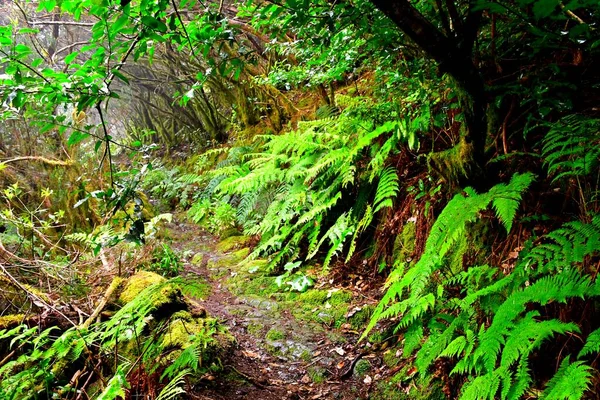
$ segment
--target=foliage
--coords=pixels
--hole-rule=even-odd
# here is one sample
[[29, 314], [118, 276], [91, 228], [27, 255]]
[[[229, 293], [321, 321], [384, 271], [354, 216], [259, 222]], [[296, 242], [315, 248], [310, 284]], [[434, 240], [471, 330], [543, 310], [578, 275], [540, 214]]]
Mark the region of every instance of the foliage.
[[125, 397], [133, 371], [142, 368], [150, 373], [162, 369], [162, 378], [168, 378], [160, 396], [167, 399], [182, 391], [185, 376], [191, 373], [199, 373], [209, 366], [206, 362], [218, 328], [207, 321], [204, 330], [188, 332], [189, 345], [183, 349], [173, 363], [167, 367], [160, 360], [166, 359], [173, 350], [172, 346], [166, 347], [165, 330], [167, 321], [154, 321], [153, 315], [169, 286], [181, 284], [176, 280], [159, 283], [146, 287], [105, 322], [93, 323], [87, 327], [73, 326], [55, 337], [56, 326], [40, 332], [37, 326], [30, 328], [22, 324], [10, 330], [6, 329], [0, 330], [0, 341], [7, 342], [14, 351], [0, 368], [0, 394], [2, 398], [11, 399], [39, 398], [40, 393], [61, 395], [77, 390], [77, 382], [69, 382], [70, 376], [66, 375], [73, 365], [87, 364], [96, 374], [100, 365], [94, 357], [107, 360], [107, 366], [114, 362], [115, 369], [98, 398], [115, 399]]
[[[261, 234], [262, 240], [251, 256], [272, 255], [272, 268], [300, 259], [302, 251], [306, 260], [313, 258], [327, 242], [328, 247], [323, 266], [326, 270], [334, 257], [342, 254], [345, 245], [356, 240], [357, 236], [368, 227], [375, 213], [392, 205], [399, 191], [398, 179], [393, 169], [385, 169], [385, 160], [390, 152], [388, 148], [383, 148], [383, 154], [376, 153], [374, 159], [363, 172], [359, 170], [359, 165], [363, 165], [369, 146], [379, 140], [395, 143], [401, 142], [395, 120], [380, 125], [355, 117], [356, 109], [349, 107], [338, 116], [299, 124], [298, 130], [279, 136], [261, 136], [263, 143], [259, 151], [247, 154], [238, 165], [227, 165], [213, 172], [220, 180], [215, 189], [217, 195], [239, 197], [237, 215], [243, 219], [245, 234]], [[363, 199], [361, 203], [354, 205], [349, 200], [354, 196]], [[196, 205], [201, 210], [210, 203], [205, 201]], [[262, 207], [261, 203], [266, 197], [269, 201], [267, 207]], [[352, 256], [353, 244], [347, 257]]]
[[153, 255], [153, 260], [148, 269], [166, 277], [174, 277], [179, 275], [182, 269], [181, 263], [178, 257], [169, 245], [163, 243], [160, 247], [154, 250]]

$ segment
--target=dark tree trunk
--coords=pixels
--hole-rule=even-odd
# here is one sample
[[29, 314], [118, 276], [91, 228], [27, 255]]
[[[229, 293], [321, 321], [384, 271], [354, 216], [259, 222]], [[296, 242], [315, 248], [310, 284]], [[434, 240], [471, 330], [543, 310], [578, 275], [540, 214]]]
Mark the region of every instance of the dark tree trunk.
[[469, 12], [466, 18], [458, 25], [455, 20], [459, 17], [453, 13], [454, 9], [448, 14], [453, 14], [454, 35], [451, 39], [445, 35], [406, 0], [371, 0], [372, 3], [388, 17], [427, 54], [439, 64], [440, 71], [449, 74], [456, 82], [462, 91], [461, 100], [466, 124], [464, 132], [464, 141], [473, 147], [473, 160], [478, 168], [482, 169], [484, 162], [484, 152], [487, 134], [487, 100], [483, 81], [472, 59], [472, 50], [479, 25], [481, 14], [475, 11]]

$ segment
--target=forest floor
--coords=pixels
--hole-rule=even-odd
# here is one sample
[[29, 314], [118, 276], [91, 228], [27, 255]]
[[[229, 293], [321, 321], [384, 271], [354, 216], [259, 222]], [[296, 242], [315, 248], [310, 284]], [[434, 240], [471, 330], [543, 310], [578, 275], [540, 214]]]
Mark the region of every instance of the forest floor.
[[390, 359], [390, 350], [385, 351], [386, 342], [372, 343], [370, 339], [358, 343], [359, 335], [376, 300], [360, 290], [361, 286], [370, 288], [360, 280], [351, 290], [332, 287], [330, 282], [302, 294], [278, 292], [272, 284], [276, 277], [257, 273], [243, 261], [249, 250], [245, 248], [248, 238], [234, 237], [219, 243], [215, 237], [201, 230], [196, 225], [184, 223], [172, 223], [169, 229], [172, 246], [184, 256], [185, 274], [201, 276], [211, 287], [211, 294], [202, 302], [209, 315], [218, 317], [236, 339], [234, 346], [221, 357], [223, 373], [205, 376], [192, 395], [198, 399], [252, 399], [256, 400], [285, 399], [357, 399], [378, 398], [371, 396], [379, 381], [383, 382], [383, 370], [390, 372], [384, 363], [384, 358]]

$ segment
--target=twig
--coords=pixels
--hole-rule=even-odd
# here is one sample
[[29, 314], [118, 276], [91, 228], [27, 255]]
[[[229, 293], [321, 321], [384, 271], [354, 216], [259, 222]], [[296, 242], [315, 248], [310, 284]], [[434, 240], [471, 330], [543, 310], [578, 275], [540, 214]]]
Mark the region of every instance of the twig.
[[121, 279], [115, 277], [106, 291], [102, 299], [92, 313], [84, 323], [80, 325], [80, 328], [88, 328], [91, 324], [100, 314], [108, 302], [110, 298], [117, 288], [121, 282]]
[[73, 165], [73, 161], [68, 161], [51, 159], [41, 156], [18, 156], [20, 157], [15, 157], [7, 160], [1, 161], [4, 164], [21, 161], [39, 161], [46, 164], [56, 166], [69, 166]]
[[77, 326], [71, 319], [62, 312], [52, 305], [47, 302], [42, 298], [25, 287], [15, 278], [10, 274], [6, 268], [3, 263], [0, 263], [0, 269], [3, 274], [18, 288], [24, 292], [33, 300], [36, 305], [40, 304], [49, 309], [57, 313], [74, 326]]

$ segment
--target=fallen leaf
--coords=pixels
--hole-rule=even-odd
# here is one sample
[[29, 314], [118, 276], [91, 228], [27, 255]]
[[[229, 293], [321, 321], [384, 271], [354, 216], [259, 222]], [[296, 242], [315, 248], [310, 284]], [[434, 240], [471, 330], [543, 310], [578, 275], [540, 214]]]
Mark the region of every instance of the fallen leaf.
[[345, 355], [345, 351], [340, 347], [337, 347], [333, 349], [332, 348], [331, 352], [335, 352], [341, 356], [344, 356]]
[[366, 375], [363, 381], [365, 384], [370, 385], [372, 382], [372, 378], [368, 375]]
[[255, 359], [259, 359], [260, 357], [261, 356], [257, 353], [247, 350], [243, 350], [242, 353], [244, 356]]
[[345, 362], [344, 361], [340, 361], [337, 365], [338, 370], [339, 369], [341, 369], [345, 366]]

